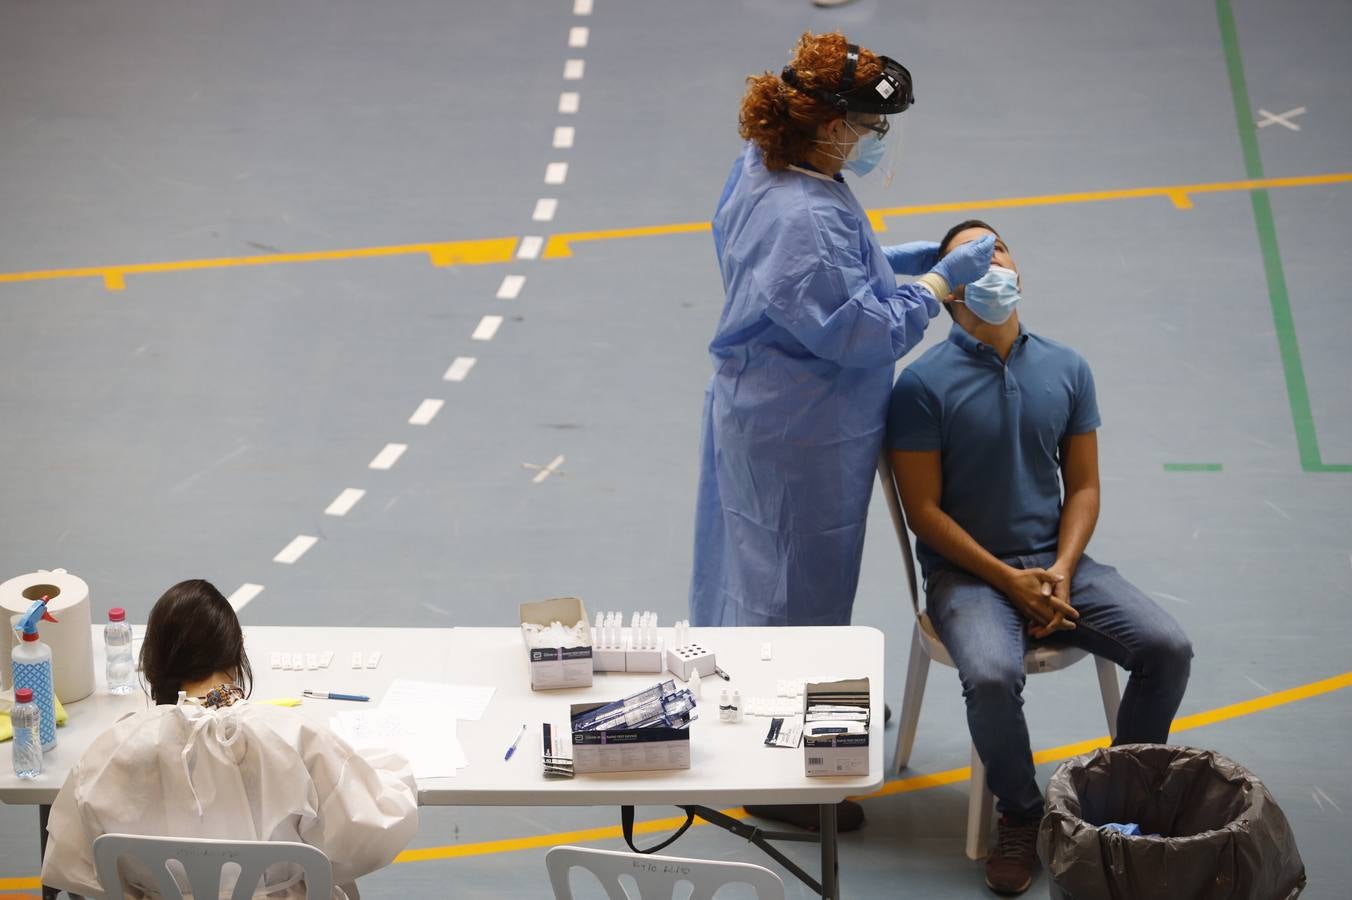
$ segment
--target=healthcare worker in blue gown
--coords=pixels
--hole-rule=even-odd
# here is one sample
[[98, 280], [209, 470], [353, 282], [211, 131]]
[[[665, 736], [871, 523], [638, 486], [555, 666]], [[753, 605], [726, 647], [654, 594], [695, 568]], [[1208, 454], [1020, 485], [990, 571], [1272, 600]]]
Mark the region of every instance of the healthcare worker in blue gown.
[[[693, 624], [707, 626], [842, 625], [850, 622], [863, 545], [866, 516], [882, 440], [895, 362], [916, 345], [952, 288], [979, 278], [989, 267], [993, 241], [973, 242], [938, 261], [938, 244], [924, 241], [882, 248], [841, 170], [861, 176], [874, 168], [887, 151], [888, 116], [903, 112], [914, 101], [910, 74], [900, 64], [849, 44], [843, 35], [807, 33], [783, 73], [749, 77], [739, 125], [746, 144], [729, 175], [712, 226], [727, 299], [709, 350], [715, 369], [706, 394], [690, 605]], [[897, 286], [897, 274], [919, 276], [915, 283]]]

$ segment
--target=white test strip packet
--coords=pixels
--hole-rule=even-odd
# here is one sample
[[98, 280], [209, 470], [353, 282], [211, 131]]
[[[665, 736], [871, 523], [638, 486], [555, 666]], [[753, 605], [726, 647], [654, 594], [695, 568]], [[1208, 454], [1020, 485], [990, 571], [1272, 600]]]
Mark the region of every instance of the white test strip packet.
[[351, 667], [355, 669], [362, 668], [363, 662], [362, 653], [359, 651], [354, 651], [351, 656]]
[[369, 651], [367, 657], [366, 668], [371, 669], [377, 668], [381, 659], [382, 654], [378, 651]]

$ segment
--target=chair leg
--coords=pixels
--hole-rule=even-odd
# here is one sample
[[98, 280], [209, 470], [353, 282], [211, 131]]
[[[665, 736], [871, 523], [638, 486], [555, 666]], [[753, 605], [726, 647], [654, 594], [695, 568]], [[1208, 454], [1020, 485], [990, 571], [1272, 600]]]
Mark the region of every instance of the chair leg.
[[986, 772], [974, 744], [971, 751], [971, 777], [969, 787], [969, 806], [966, 843], [966, 854], [969, 859], [977, 861], [984, 860], [989, 852], [989, 835], [994, 809], [994, 797], [986, 785]]
[[1094, 656], [1097, 669], [1101, 694], [1110, 737], [1116, 739], [1118, 715], [1121, 697], [1118, 682], [1117, 667], [1112, 661], [1103, 657]]
[[913, 634], [898, 730], [894, 770], [898, 774], [908, 765], [914, 742], [931, 660], [920, 634], [920, 626], [918, 622], [913, 626]]

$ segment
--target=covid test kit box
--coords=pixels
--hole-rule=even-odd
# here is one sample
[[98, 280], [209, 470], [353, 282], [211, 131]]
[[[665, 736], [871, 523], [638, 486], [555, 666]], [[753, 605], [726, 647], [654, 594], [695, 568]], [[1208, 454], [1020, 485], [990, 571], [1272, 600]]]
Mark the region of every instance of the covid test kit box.
[[869, 771], [869, 742], [870, 704], [869, 681], [866, 677], [826, 682], [807, 682], [804, 687], [804, 734], [805, 775], [810, 776], [849, 775], [867, 775]]
[[[572, 732], [573, 770], [578, 774], [679, 769], [689, 769], [691, 765], [690, 732], [688, 728], [660, 727], [649, 726], [641, 728], [617, 728], [606, 730]], [[597, 702], [571, 705], [571, 716], [574, 721], [605, 705]]]
[[590, 640], [590, 628], [580, 629], [587, 636], [577, 646], [554, 648], [531, 647], [524, 628], [528, 623], [547, 628], [555, 621], [571, 628], [580, 622], [586, 625], [587, 617], [584, 604], [579, 598], [567, 597], [520, 604], [519, 614], [529, 661], [530, 681], [532, 690], [548, 690], [591, 686], [593, 682], [593, 652]]

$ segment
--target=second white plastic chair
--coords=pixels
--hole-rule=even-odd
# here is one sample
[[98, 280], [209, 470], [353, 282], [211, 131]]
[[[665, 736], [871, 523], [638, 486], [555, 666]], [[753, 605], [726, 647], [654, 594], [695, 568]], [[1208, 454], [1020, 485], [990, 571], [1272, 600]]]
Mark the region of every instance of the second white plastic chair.
[[[887, 451], [879, 459], [878, 474], [900, 546], [915, 618], [899, 725], [894, 771], [899, 773], [907, 766], [912, 751], [929, 668], [932, 661], [956, 668], [927, 614], [920, 608], [918, 585], [908, 528]], [[973, 860], [984, 859], [988, 852], [989, 833], [994, 812], [994, 798], [986, 785], [985, 769], [973, 744], [971, 751], [971, 771], [966, 846], [966, 855]], [[1067, 668], [1090, 654], [1081, 649], [1031, 645], [1024, 656], [1025, 671], [1030, 675]], [[1110, 735], [1115, 735], [1120, 696], [1116, 665], [1109, 660], [1094, 656], [1104, 709]]]

